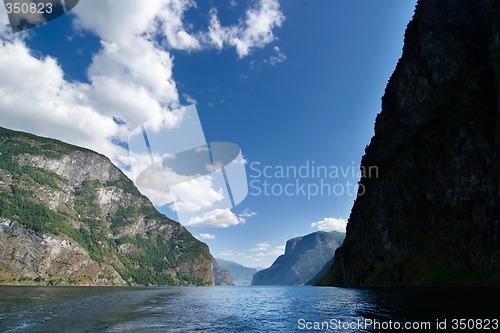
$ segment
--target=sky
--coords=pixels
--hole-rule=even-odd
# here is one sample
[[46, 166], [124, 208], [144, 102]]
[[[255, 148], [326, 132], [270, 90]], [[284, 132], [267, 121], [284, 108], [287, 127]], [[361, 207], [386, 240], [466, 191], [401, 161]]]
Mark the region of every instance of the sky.
[[[402, 52], [404, 31], [413, 14], [416, 1], [384, 0], [280, 0], [223, 1], [161, 0], [139, 2], [130, 0], [83, 0], [68, 14], [35, 28], [16, 34], [10, 32], [5, 8], [0, 6], [0, 126], [53, 138], [89, 148], [105, 155], [139, 186], [161, 212], [183, 224], [197, 238], [208, 244], [214, 256], [253, 267], [268, 267], [283, 252], [286, 240], [316, 231], [344, 231], [356, 195], [360, 160], [372, 136], [375, 117], [381, 111], [381, 96]], [[198, 154], [205, 171], [186, 176], [176, 169], [151, 186], [138, 182], [139, 176], [154, 162], [166, 168], [166, 162], [190, 156], [194, 165]], [[219, 152], [216, 142], [229, 142], [222, 149], [229, 159], [220, 165], [212, 160]], [[145, 143], [143, 134], [148, 134], [149, 149]], [[209, 153], [199, 147], [209, 147]]]

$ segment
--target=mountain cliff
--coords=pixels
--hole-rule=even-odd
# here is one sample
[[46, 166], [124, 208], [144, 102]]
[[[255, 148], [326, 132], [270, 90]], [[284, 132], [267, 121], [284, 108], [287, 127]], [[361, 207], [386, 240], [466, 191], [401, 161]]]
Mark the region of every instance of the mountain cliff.
[[406, 31], [403, 53], [389, 82], [382, 100], [382, 110], [376, 119], [375, 134], [365, 152], [361, 165], [366, 168], [373, 166], [378, 167], [378, 177], [364, 178], [360, 181], [367, 192], [357, 198], [350, 215], [345, 242], [336, 252], [333, 265], [321, 284], [345, 286], [484, 285], [500, 284], [499, 246], [500, 236], [500, 174], [497, 169], [500, 164], [500, 2], [492, 0], [421, 0]]
[[9, 284], [90, 285], [214, 285], [212, 258], [206, 245], [193, 237], [184, 227], [157, 212], [149, 200], [140, 194], [131, 181], [105, 157], [91, 151], [53, 140], [0, 128], [0, 283]]
[[253, 276], [252, 285], [297, 285], [306, 283], [315, 277], [332, 257], [335, 251], [340, 245], [345, 237], [345, 233], [333, 232], [322, 232], [320, 231], [301, 237], [294, 238], [286, 242], [285, 254], [278, 257], [271, 267], [258, 272]]
[[240, 264], [235, 262], [217, 258], [216, 260], [220, 266], [231, 274], [233, 281], [235, 285], [251, 285], [253, 275], [259, 271], [257, 269], [253, 268], [246, 267]]
[[218, 261], [214, 258], [212, 261], [214, 275], [214, 279], [215, 285], [235, 285], [232, 274], [227, 270], [220, 265], [219, 265]]

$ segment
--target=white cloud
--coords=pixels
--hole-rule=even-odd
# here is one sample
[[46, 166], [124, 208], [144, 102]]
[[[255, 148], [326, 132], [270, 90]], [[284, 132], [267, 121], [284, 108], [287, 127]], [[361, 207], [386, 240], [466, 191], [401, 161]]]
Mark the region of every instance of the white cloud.
[[245, 223], [240, 221], [236, 215], [228, 209], [216, 209], [206, 213], [200, 217], [194, 217], [189, 220], [186, 224], [187, 226], [205, 228], [226, 228], [240, 224]]
[[[224, 199], [223, 189], [215, 189], [213, 183], [211, 176], [204, 176], [184, 182], [171, 187], [170, 194], [175, 198], [173, 207], [176, 212], [195, 212], [212, 207], [216, 203]], [[237, 217], [228, 209], [229, 213], [224, 213], [224, 217], [231, 219], [229, 220], [232, 224], [233, 218], [237, 220]], [[212, 219], [221, 214], [211, 215], [209, 214], [216, 211], [212, 211], [205, 214], [203, 218], [207, 218]], [[222, 219], [222, 215], [219, 217]]]
[[[127, 129], [123, 126], [117, 125], [113, 120], [114, 116], [126, 122], [128, 128], [133, 128], [142, 122], [154, 117], [162, 117], [170, 113], [169, 108], [178, 104], [178, 95], [175, 83], [172, 77], [172, 60], [168, 52], [160, 48], [156, 42], [147, 38], [147, 33], [154, 29], [156, 1], [140, 7], [135, 1], [121, 1], [119, 7], [112, 0], [103, 0], [95, 3], [82, 2], [74, 9], [79, 28], [92, 30], [101, 38], [102, 48], [94, 57], [88, 71], [89, 84], [65, 81], [63, 72], [56, 59], [48, 57], [42, 59], [36, 58], [16, 34], [17, 40], [11, 41], [2, 34], [4, 40], [0, 46], [1, 59], [0, 94], [0, 112], [3, 126], [51, 137], [95, 150], [108, 156], [117, 164], [126, 160], [126, 151], [110, 142], [116, 137], [124, 140], [127, 136]], [[1, 28], [5, 28], [4, 16]]]
[[[83, 1], [71, 12], [76, 30], [93, 32], [100, 40], [102, 48], [92, 57], [92, 62], [87, 69], [88, 83], [68, 81], [56, 58], [38, 56], [27, 47], [23, 40], [28, 36], [28, 32], [13, 34], [7, 28], [8, 21], [5, 9], [0, 4], [0, 116], [3, 126], [61, 140], [97, 151], [107, 156], [118, 166], [134, 163], [147, 165], [150, 156], [133, 156], [131, 161], [126, 150], [112, 142], [116, 139], [126, 141], [130, 130], [150, 119], [158, 119], [174, 126], [183, 115], [170, 110], [178, 109], [180, 99], [173, 73], [174, 60], [170, 53], [171, 49], [193, 51], [205, 48], [232, 46], [236, 48], [239, 57], [245, 57], [254, 47], [263, 47], [276, 39], [272, 29], [281, 26], [284, 19], [277, 0], [258, 0], [255, 7], [248, 9], [239, 25], [212, 29], [218, 20], [213, 10], [210, 31], [193, 32], [185, 21], [185, 12], [197, 6], [193, 0], [157, 0], [138, 3], [134, 0], [120, 0], [119, 5], [113, 0]], [[190, 212], [210, 209], [224, 198], [222, 189], [214, 189], [211, 177], [201, 177], [194, 180], [178, 183], [168, 196], [164, 191], [140, 189], [157, 205], [171, 204], [177, 212]], [[246, 211], [237, 216], [229, 210], [218, 209], [209, 212], [200, 217], [191, 219], [193, 226], [227, 227], [244, 223], [256, 213]], [[197, 102], [186, 94], [185, 99], [189, 102]], [[118, 124], [114, 121], [115, 117], [125, 122]], [[213, 32], [215, 39], [207, 37]], [[222, 38], [218, 43], [217, 36]]]
[[245, 259], [250, 259], [256, 261], [260, 261], [262, 257], [263, 258], [270, 257], [277, 257], [284, 254], [285, 250], [285, 245], [273, 246], [267, 242], [262, 242], [264, 243], [259, 243], [249, 250], [250, 251], [256, 253], [252, 256], [246, 256]]
[[254, 252], [258, 252], [267, 251], [272, 246], [269, 243], [265, 242], [261, 243], [256, 244], [254, 248], [250, 249], [250, 251]]
[[119, 5], [113, 0], [99, 0], [98, 2], [90, 1], [81, 1], [74, 11], [77, 15], [77, 26], [83, 29], [90, 29], [107, 41], [112, 41], [122, 45], [126, 44], [129, 36], [138, 36], [142, 35], [147, 39], [152, 41], [157, 37], [164, 40], [167, 48], [186, 50], [197, 50], [200, 46], [195, 36], [187, 32], [184, 22], [184, 13], [197, 4], [191, 0], [167, 0], [143, 1], [139, 6], [136, 0], [120, 0]]
[[[74, 12], [78, 15], [78, 26], [86, 29], [90, 29], [107, 41], [114, 41], [119, 44], [126, 39], [125, 35], [144, 36], [151, 41], [155, 38], [163, 40], [166, 48], [193, 51], [208, 47], [215, 47], [220, 49], [226, 46], [235, 47], [239, 58], [248, 55], [252, 48], [261, 48], [275, 40], [273, 29], [281, 26], [285, 19], [280, 7], [278, 0], [258, 0], [255, 5], [246, 10], [244, 19], [240, 19], [239, 25], [221, 26], [216, 10], [212, 8], [210, 12], [210, 23], [208, 31], [188, 32], [189, 25], [184, 22], [185, 13], [192, 8], [196, 8], [196, 2], [192, 0], [160, 0], [144, 2], [138, 7], [136, 1], [130, 0], [120, 0], [120, 6], [116, 6], [113, 0], [100, 0], [97, 4], [86, 2], [81, 2]], [[126, 18], [126, 25], [124, 28], [124, 18]]]
[[[158, 206], [170, 205], [170, 208], [179, 213], [184, 213], [197, 212], [211, 208], [215, 204], [224, 199], [223, 189], [219, 188], [217, 190], [210, 175], [201, 176], [196, 174], [190, 176], [180, 175], [173, 171], [165, 168], [148, 168], [146, 176], [138, 176], [129, 171], [125, 174], [132, 179], [136, 179], [136, 184], [142, 193], [148, 196], [153, 203]], [[129, 154], [131, 164], [135, 170], [142, 170], [151, 165], [150, 155], [145, 154]], [[153, 160], [158, 161], [163, 159], [158, 155], [153, 153]]]
[[151, 118], [160, 118], [172, 108], [178, 106], [179, 98], [175, 82], [172, 77], [173, 62], [168, 52], [158, 49], [155, 45], [141, 37], [131, 37], [127, 43], [121, 44], [103, 42], [101, 51], [93, 57], [93, 62], [88, 71], [88, 75], [93, 87], [90, 98], [97, 110], [110, 117], [117, 116], [128, 124], [128, 128], [133, 129]]
[[119, 135], [124, 129], [115, 123], [111, 117], [106, 117], [93, 108], [88, 101], [88, 91], [92, 88], [86, 84], [65, 81], [63, 72], [55, 59], [48, 57], [40, 59], [33, 56], [22, 40], [0, 41], [0, 113], [2, 120], [2, 126], [27, 131], [41, 135], [59, 139], [75, 144], [97, 150], [112, 158], [124, 153], [123, 149], [111, 143], [110, 138]]
[[211, 17], [209, 31], [204, 37], [207, 42], [220, 49], [227, 45], [235, 47], [238, 55], [241, 59], [250, 53], [251, 49], [257, 47], [261, 48], [275, 40], [273, 29], [281, 26], [285, 19], [280, 9], [279, 0], [260, 0], [256, 6], [247, 10], [245, 20], [240, 22], [238, 26], [231, 26], [225, 27], [221, 25], [217, 15], [217, 11], [212, 9], [210, 15]]
[[244, 209], [243, 212], [238, 215], [238, 218], [241, 219], [247, 220], [247, 219], [252, 217], [258, 214], [252, 211], [247, 208], [248, 209]]
[[182, 96], [186, 101], [187, 103], [192, 104], [197, 104], [197, 100], [188, 94], [184, 93], [183, 92]]
[[317, 228], [318, 230], [325, 231], [332, 231], [345, 232], [346, 230], [347, 221], [341, 218], [338, 219], [334, 218], [325, 218], [321, 221], [315, 222], [311, 224], [311, 228]]
[[216, 236], [212, 234], [204, 233], [202, 233], [195, 237], [199, 238], [197, 239], [208, 240], [212, 240], [216, 238]]
[[230, 257], [234, 256], [234, 252], [230, 250], [226, 250], [222, 252], [219, 255], [223, 257]]
[[205, 213], [201, 216], [196, 216], [191, 218], [186, 224], [187, 226], [203, 228], [226, 228], [238, 225], [245, 224], [248, 219], [256, 215], [256, 213], [246, 209], [241, 213], [237, 215], [233, 213], [230, 209], [215, 209]]
[[[164, 191], [156, 190], [152, 189], [138, 188], [142, 194], [148, 197], [154, 205], [160, 207], [168, 205], [170, 206], [174, 204], [176, 202], [177, 198], [172, 195], [171, 193]], [[134, 179], [133, 178], [129, 176], [130, 179]], [[127, 172], [126, 175], [128, 175]]]
[[280, 48], [277, 46], [275, 46], [274, 49], [275, 54], [273, 56], [272, 55], [268, 61], [270, 65], [274, 66], [285, 61], [287, 57], [286, 56], [285, 54], [281, 52]]
[[269, 252], [271, 256], [278, 256], [284, 254], [285, 250], [285, 245], [279, 245], [274, 248], [273, 251]]
[[162, 9], [159, 13], [159, 17], [161, 18], [161, 27], [166, 37], [169, 46], [176, 49], [187, 50], [196, 50], [201, 47], [199, 42], [195, 36], [187, 32], [183, 22], [184, 14], [187, 10], [193, 7], [196, 7], [196, 3], [191, 0], [172, 0], [165, 6]]

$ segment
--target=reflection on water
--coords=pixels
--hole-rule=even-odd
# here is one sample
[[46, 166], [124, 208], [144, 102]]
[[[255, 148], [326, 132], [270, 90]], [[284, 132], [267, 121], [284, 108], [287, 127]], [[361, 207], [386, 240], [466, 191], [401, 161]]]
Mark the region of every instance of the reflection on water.
[[[499, 288], [435, 289], [354, 289], [299, 287], [281, 287], [70, 287], [0, 287], [0, 330], [7, 332], [135, 332], [139, 331], [160, 332], [286, 332], [301, 331], [300, 321], [310, 324], [334, 320], [338, 322], [347, 323], [368, 319], [386, 322], [390, 320], [402, 322], [425, 321], [435, 323], [436, 319], [455, 318], [475, 319], [484, 318], [498, 318]], [[320, 331], [345, 332], [374, 331], [388, 332], [388, 330], [359, 327], [336, 331], [331, 325]]]

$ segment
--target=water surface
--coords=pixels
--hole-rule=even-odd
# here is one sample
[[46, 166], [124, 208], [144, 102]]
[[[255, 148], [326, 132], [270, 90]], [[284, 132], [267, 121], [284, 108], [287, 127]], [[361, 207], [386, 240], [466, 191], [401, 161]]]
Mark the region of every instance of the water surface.
[[[297, 332], [304, 331], [339, 332], [389, 332], [389, 322], [429, 322], [432, 326], [430, 331], [436, 331], [437, 320], [447, 320], [447, 331], [451, 331], [451, 319], [498, 319], [500, 306], [499, 288], [427, 289], [350, 289], [340, 288], [272, 286], [246, 287], [12, 287], [2, 286], [0, 290], [0, 331], [5, 332]], [[367, 319], [387, 326], [380, 328], [363, 326]], [[335, 324], [345, 325], [340, 330]]]

